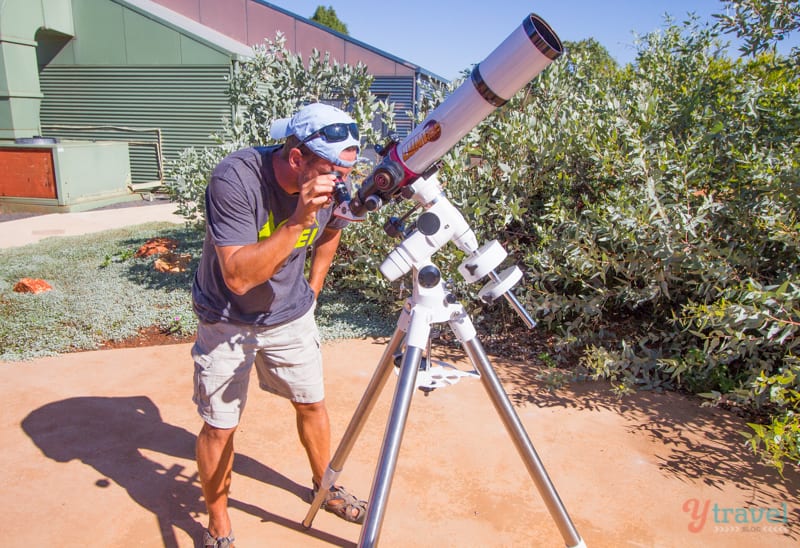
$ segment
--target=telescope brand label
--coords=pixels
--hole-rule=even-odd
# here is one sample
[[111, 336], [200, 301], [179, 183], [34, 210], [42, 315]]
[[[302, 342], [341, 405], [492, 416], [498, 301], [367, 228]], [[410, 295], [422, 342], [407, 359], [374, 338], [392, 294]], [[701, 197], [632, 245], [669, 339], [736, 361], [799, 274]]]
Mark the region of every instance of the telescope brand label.
[[437, 120], [432, 120], [426, 123], [421, 133], [410, 142], [407, 150], [403, 154], [403, 160], [406, 161], [422, 148], [425, 144], [436, 141], [441, 137], [442, 131], [441, 126]]

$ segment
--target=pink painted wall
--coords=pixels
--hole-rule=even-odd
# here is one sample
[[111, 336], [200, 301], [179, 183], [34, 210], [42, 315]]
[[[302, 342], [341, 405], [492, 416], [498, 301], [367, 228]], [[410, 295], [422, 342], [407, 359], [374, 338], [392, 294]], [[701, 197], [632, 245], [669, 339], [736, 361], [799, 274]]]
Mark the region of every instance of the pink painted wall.
[[415, 68], [397, 62], [386, 56], [294, 17], [253, 0], [153, 0], [165, 7], [172, 10], [245, 44], [252, 45], [261, 43], [266, 39], [274, 39], [277, 31], [282, 32], [286, 38], [286, 44], [288, 49], [307, 57], [313, 49], [330, 53], [332, 58], [342, 63], [354, 65], [362, 61], [373, 76], [406, 76], [415, 74]]

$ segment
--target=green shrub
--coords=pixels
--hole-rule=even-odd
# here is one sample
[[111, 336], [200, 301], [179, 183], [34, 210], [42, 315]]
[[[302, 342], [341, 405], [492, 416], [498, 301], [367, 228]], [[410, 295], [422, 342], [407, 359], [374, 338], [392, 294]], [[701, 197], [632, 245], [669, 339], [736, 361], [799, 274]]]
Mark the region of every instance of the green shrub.
[[[635, 63], [620, 69], [594, 40], [577, 43], [507, 104], [471, 131], [441, 161], [439, 176], [451, 201], [466, 215], [481, 242], [497, 238], [526, 272], [526, 281], [517, 288], [518, 297], [555, 336], [561, 362], [596, 377], [610, 379], [619, 394], [634, 389], [687, 389], [721, 403], [769, 413], [766, 423], [754, 422], [748, 443], [780, 469], [785, 461], [799, 462], [797, 328], [800, 323], [798, 300], [798, 181], [800, 177], [800, 81], [797, 62], [768, 51], [756, 57], [731, 60], [720, 40], [721, 29], [692, 19], [642, 37]], [[356, 115], [362, 126], [385, 107], [368, 97], [365, 72], [312, 60], [307, 69], [278, 42], [264, 49], [259, 62], [238, 72], [232, 84], [232, 101], [240, 114], [223, 140], [231, 147], [264, 140], [261, 133], [273, 117], [289, 115], [304, 99], [323, 97], [356, 97]], [[403, 204], [392, 204], [347, 230], [327, 284], [352, 290], [392, 311], [408, 291], [404, 281], [389, 284], [377, 269], [395, 243], [381, 229], [385, 217], [403, 212]], [[520, 337], [519, 322], [504, 304], [482, 304], [475, 298], [479, 287], [467, 286], [457, 272], [461, 252], [448, 245], [434, 258], [485, 331]], [[188, 152], [178, 169], [177, 198], [199, 204], [212, 156]], [[446, 89], [430, 90], [428, 104], [419, 111], [419, 120], [461, 82]], [[325, 71], [342, 71], [353, 78], [338, 80]]]
[[762, 446], [774, 464], [798, 460], [797, 377], [786, 373], [795, 361], [800, 308], [797, 301], [799, 228], [797, 217], [798, 154], [800, 110], [797, 68], [770, 55], [736, 61], [727, 59], [716, 40], [717, 31], [691, 23], [645, 37], [635, 64], [624, 69], [608, 83], [614, 87], [586, 86], [584, 81], [569, 82], [582, 74], [563, 63], [553, 72], [584, 94], [562, 110], [556, 122], [544, 108], [529, 115], [565, 140], [562, 150], [537, 151], [537, 157], [558, 154], [566, 172], [555, 170], [548, 184], [541, 185], [540, 200], [530, 223], [539, 239], [524, 258], [532, 279], [528, 296], [544, 324], [562, 334], [562, 347], [582, 356], [581, 363], [590, 373], [631, 387], [688, 389], [722, 402], [747, 408], [761, 407], [772, 413], [772, 424], [757, 426], [749, 436], [752, 447]]

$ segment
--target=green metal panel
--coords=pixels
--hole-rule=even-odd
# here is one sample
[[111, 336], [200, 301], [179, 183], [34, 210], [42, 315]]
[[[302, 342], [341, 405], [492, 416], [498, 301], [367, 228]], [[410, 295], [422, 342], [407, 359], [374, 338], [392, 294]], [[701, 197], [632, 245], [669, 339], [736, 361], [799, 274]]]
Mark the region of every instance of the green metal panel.
[[4, 2], [0, 2], [0, 36], [3, 40], [16, 39], [32, 39], [36, 29], [42, 25], [44, 18], [42, 11], [42, 5], [38, 2], [31, 2], [28, 0], [12, 0]]
[[414, 76], [387, 77], [383, 76], [379, 76], [374, 78], [370, 91], [377, 96], [394, 104], [395, 122], [396, 127], [395, 132], [402, 138], [409, 134], [413, 128], [413, 120], [408, 113], [413, 112], [414, 106]]
[[125, 196], [130, 194], [126, 184], [130, 183], [130, 168], [128, 162], [128, 146], [123, 142], [68, 142], [56, 144], [53, 148], [54, 171], [57, 183], [59, 205], [67, 205], [116, 196]]
[[41, 96], [37, 74], [35, 69], [36, 61], [36, 50], [30, 45], [0, 40], [0, 140], [8, 140], [34, 135], [39, 129], [39, 122], [38, 113]]
[[30, 137], [39, 131], [39, 119], [38, 114], [41, 95], [36, 67], [37, 54], [35, 37], [39, 29], [53, 29], [65, 35], [73, 31], [69, 0], [41, 0], [34, 2], [27, 0], [1, 0], [0, 5], [0, 140], [10, 140], [22, 137]]
[[69, 67], [49, 65], [42, 70], [40, 77], [43, 96], [41, 111], [43, 135], [68, 139], [83, 139], [141, 141], [130, 146], [133, 183], [156, 181], [159, 177], [156, 152], [157, 137], [154, 131], [131, 131], [120, 129], [100, 129], [96, 126], [113, 126], [117, 128], [160, 129], [163, 142], [163, 153], [166, 160], [175, 159], [182, 150], [188, 147], [203, 147], [215, 144], [210, 134], [221, 131], [223, 117], [230, 117], [231, 112], [227, 97], [230, 65], [211, 66]]
[[127, 9], [124, 14], [126, 55], [127, 63], [132, 65], [141, 64], [174, 65], [181, 64], [181, 58], [180, 35], [175, 31], [165, 26], [157, 24], [151, 19]]
[[128, 65], [229, 64], [231, 59], [239, 56], [239, 52], [226, 51], [224, 45], [210, 43], [207, 39], [163, 21], [152, 15], [133, 9], [123, 2], [119, 3], [111, 0], [73, 0], [73, 12], [76, 39], [67, 44], [48, 64], [67, 65]]
[[74, 35], [74, 28], [72, 14], [72, 4], [71, 0], [42, 0], [42, 4], [44, 20], [43, 28], [63, 34], [70, 35]]
[[[71, 43], [74, 54], [74, 62], [79, 64], [102, 65], [122, 65], [126, 63], [125, 25], [124, 16], [124, 8], [118, 4], [109, 1], [85, 0], [73, 0], [73, 14], [76, 40]], [[61, 63], [61, 56], [57, 56], [52, 62]]]
[[7, 40], [13, 40], [18, 39], [31, 40], [38, 29], [42, 28], [68, 35], [74, 34], [71, 7], [71, 0], [1, 0], [0, 5], [0, 39]]
[[18, 43], [3, 41], [0, 45], [0, 86], [0, 93], [4, 96], [22, 96], [27, 97], [40, 95], [38, 77], [35, 69], [36, 65], [36, 51], [34, 47]]
[[230, 64], [233, 55], [223, 53], [213, 49], [185, 35], [180, 35], [180, 51], [182, 64]]
[[[128, 144], [120, 142], [80, 142], [9, 144], [1, 146], [3, 153], [27, 151], [39, 154], [44, 152], [52, 163], [52, 184], [48, 175], [34, 168], [29, 172], [16, 171], [10, 174], [9, 189], [13, 189], [10, 193], [0, 196], [0, 206], [11, 211], [53, 212], [82, 211], [133, 199], [137, 196], [129, 190], [130, 174]], [[52, 196], [46, 196], [25, 190], [35, 186], [51, 188], [54, 192]]]

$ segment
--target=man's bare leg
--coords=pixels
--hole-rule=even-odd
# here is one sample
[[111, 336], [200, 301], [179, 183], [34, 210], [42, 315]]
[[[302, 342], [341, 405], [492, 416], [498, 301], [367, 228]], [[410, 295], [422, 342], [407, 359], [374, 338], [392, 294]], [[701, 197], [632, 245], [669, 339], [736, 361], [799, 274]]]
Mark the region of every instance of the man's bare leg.
[[319, 485], [330, 460], [330, 424], [326, 406], [324, 400], [319, 402], [307, 404], [293, 402], [296, 412], [297, 427], [300, 440], [307, 453], [312, 472], [313, 481]]
[[203, 493], [209, 516], [208, 532], [214, 537], [224, 537], [231, 534], [231, 524], [228, 512], [228, 496], [231, 480], [234, 453], [233, 448], [233, 438], [236, 428], [224, 429], [216, 428], [205, 423], [197, 438], [196, 447], [196, 459]]
[[[326, 406], [324, 401], [311, 404], [303, 404], [293, 403], [296, 410], [297, 426], [300, 439], [307, 453], [312, 471], [313, 482], [319, 486], [330, 461], [330, 424]], [[366, 506], [351, 495], [344, 495], [344, 491], [338, 491], [337, 496], [326, 501], [327, 508], [335, 511], [341, 518], [346, 511], [349, 521], [353, 521], [360, 516], [362, 522]]]

